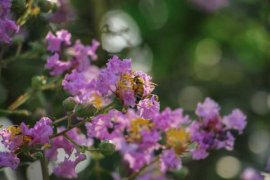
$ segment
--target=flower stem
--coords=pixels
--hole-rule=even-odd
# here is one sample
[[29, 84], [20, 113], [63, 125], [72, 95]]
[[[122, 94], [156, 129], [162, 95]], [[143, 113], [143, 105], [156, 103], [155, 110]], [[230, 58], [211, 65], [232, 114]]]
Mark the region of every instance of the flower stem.
[[83, 146], [82, 146], [75, 141], [67, 135], [66, 134], [62, 135], [69, 141], [73, 144], [79, 149], [83, 148]]
[[25, 116], [29, 116], [32, 114], [27, 110], [20, 110], [12, 111], [8, 110], [0, 109], [0, 115], [14, 115]]
[[59, 123], [67, 119], [68, 117], [69, 116], [64, 116], [60, 118], [55, 120], [54, 121], [53, 123], [54, 125]]
[[128, 177], [127, 180], [133, 180], [137, 178], [146, 168], [152, 165], [158, 161], [159, 160], [159, 156], [156, 157], [156, 158], [147, 165], [143, 166], [139, 171], [132, 174], [130, 174], [132, 175]]
[[51, 178], [49, 178], [48, 163], [45, 156], [45, 154], [43, 151], [43, 156], [41, 160], [40, 160], [42, 171], [43, 180], [48, 180]]
[[27, 91], [22, 95], [17, 98], [8, 108], [8, 110], [14, 111], [15, 110], [20, 106], [26, 102], [35, 94], [39, 91], [42, 91], [56, 88], [57, 87], [57, 83], [58, 79], [54, 79], [54, 80], [47, 84], [43, 85], [40, 89], [36, 90], [31, 89]]
[[74, 128], [79, 127], [83, 125], [87, 122], [92, 120], [92, 117], [88, 118], [87, 118], [74, 125], [70, 126], [69, 128], [62, 131], [51, 136], [50, 137], [51, 139], [64, 134]]
[[22, 95], [17, 98], [8, 108], [9, 110], [13, 111], [23, 104], [30, 99], [30, 98], [33, 94], [34, 91], [30, 90], [28, 91]]
[[[69, 124], [71, 125], [66, 129], [61, 132], [55, 134], [49, 137], [51, 138], [51, 139], [61, 135], [63, 135], [67, 132], [74, 128], [79, 127], [83, 125], [87, 122], [91, 121], [93, 117], [88, 117], [90, 118], [86, 118], [78, 123], [73, 125]], [[114, 103], [110, 103], [110, 104], [106, 106], [102, 109], [98, 111], [98, 112], [94, 114], [95, 116], [99, 114], [105, 113], [107, 111], [112, 107], [113, 107]]]

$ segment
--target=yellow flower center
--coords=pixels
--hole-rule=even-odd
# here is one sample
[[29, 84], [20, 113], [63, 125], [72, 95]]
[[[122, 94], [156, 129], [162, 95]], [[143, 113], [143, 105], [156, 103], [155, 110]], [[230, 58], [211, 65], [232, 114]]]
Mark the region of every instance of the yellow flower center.
[[99, 109], [103, 106], [103, 102], [102, 97], [95, 93], [93, 95], [94, 98], [92, 102], [91, 102], [95, 107], [95, 108]]
[[174, 149], [177, 154], [181, 154], [186, 151], [188, 143], [189, 143], [190, 137], [188, 132], [187, 132], [183, 129], [169, 129], [166, 133], [166, 141], [169, 146], [174, 148]]
[[11, 126], [7, 128], [10, 134], [11, 134], [11, 138], [13, 139], [16, 135], [20, 134], [21, 130], [20, 127]]
[[143, 130], [150, 130], [152, 128], [153, 124], [148, 120], [142, 118], [138, 118], [136, 119], [131, 122], [130, 132], [130, 136], [132, 140], [140, 140], [141, 138], [141, 134], [139, 133]]
[[14, 137], [19, 137], [21, 140], [22, 138], [23, 144], [27, 144], [32, 141], [32, 138], [30, 136], [22, 135], [21, 132], [21, 128], [16, 126], [11, 126], [7, 128], [7, 129], [11, 135], [11, 138], [10, 138], [12, 142], [12, 139], [16, 138]]

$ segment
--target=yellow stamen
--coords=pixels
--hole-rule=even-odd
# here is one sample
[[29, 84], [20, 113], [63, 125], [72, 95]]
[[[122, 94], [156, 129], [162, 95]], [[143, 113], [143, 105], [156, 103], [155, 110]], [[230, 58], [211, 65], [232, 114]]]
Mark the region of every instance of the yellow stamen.
[[130, 133], [130, 137], [135, 140], [139, 140], [141, 139], [141, 135], [140, 134], [141, 130], [150, 130], [152, 126], [152, 123], [148, 120], [142, 118], [138, 118], [134, 120], [131, 123]]
[[92, 103], [95, 107], [95, 108], [99, 109], [103, 106], [103, 102], [102, 97], [95, 93], [93, 94], [94, 100], [93, 99]]
[[21, 131], [20, 127], [11, 126], [7, 128], [11, 135], [11, 138], [13, 138], [21, 132]]
[[178, 154], [182, 154], [186, 149], [190, 139], [189, 133], [187, 132], [183, 129], [171, 129], [167, 131], [166, 134], [167, 145], [168, 145], [174, 148], [175, 152]]

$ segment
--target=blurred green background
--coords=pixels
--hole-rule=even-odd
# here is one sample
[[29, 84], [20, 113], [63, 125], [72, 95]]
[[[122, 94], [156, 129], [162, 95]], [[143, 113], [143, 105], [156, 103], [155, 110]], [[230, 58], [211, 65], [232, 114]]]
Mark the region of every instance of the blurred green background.
[[[185, 179], [203, 179], [207, 180], [224, 179], [239, 179], [239, 175], [244, 168], [250, 166], [263, 170], [270, 153], [270, 110], [270, 25], [270, 5], [268, 1], [243, 0], [229, 1], [228, 5], [209, 11], [189, 0], [74, 0], [70, 2], [74, 12], [70, 17], [69, 22], [53, 24], [55, 29], [68, 28], [72, 33], [74, 39], [79, 38], [85, 43], [90, 43], [93, 37], [102, 42], [102, 48], [98, 49], [99, 61], [95, 64], [104, 65], [111, 54], [116, 54], [123, 58], [132, 57], [135, 69], [144, 70], [151, 74], [158, 85], [155, 92], [160, 98], [162, 108], [169, 106], [173, 108], [182, 107], [192, 117], [197, 103], [206, 97], [210, 97], [217, 101], [222, 107], [222, 114], [227, 114], [234, 108], [238, 107], [246, 113], [248, 118], [248, 125], [243, 135], [237, 138], [234, 151], [215, 151], [207, 159], [199, 161], [185, 162], [190, 171]], [[43, 69], [47, 54], [44, 43], [38, 43], [48, 32], [47, 16], [43, 14], [36, 17], [31, 18], [21, 30], [16, 42], [23, 38], [22, 53], [13, 60], [3, 70], [0, 82], [0, 102], [1, 108], [5, 108], [28, 88], [31, 83], [31, 76], [49, 73]], [[61, 109], [61, 102], [67, 95], [60, 91], [40, 93], [23, 107], [34, 111], [34, 116], [28, 117], [9, 116], [16, 122], [23, 120], [32, 121], [43, 114], [58, 117], [63, 113]], [[5, 54], [5, 59], [11, 59], [18, 45], [14, 43]], [[85, 179], [90, 176], [85, 173], [81, 175], [81, 179]], [[211, 4], [216, 0], [207, 0], [204, 4]], [[24, 54], [29, 51], [34, 54]]]

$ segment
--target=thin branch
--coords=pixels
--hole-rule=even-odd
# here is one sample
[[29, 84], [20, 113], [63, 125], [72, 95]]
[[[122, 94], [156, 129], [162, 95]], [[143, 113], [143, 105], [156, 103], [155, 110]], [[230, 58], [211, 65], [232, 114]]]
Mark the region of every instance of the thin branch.
[[146, 165], [142, 167], [139, 171], [132, 174], [130, 174], [132, 175], [128, 177], [127, 180], [133, 180], [137, 178], [146, 168], [152, 165], [158, 161], [159, 160], [159, 156], [157, 156], [153, 161]]
[[27, 110], [15, 110], [17, 111], [6, 110], [0, 109], [0, 115], [11, 115], [26, 116], [30, 116], [31, 114], [32, 113]]
[[67, 135], [65, 134], [63, 134], [64, 137], [73, 144], [79, 149], [80, 149], [84, 147], [82, 146], [75, 141]]
[[43, 156], [41, 160], [40, 160], [42, 171], [43, 180], [50, 180], [49, 175], [48, 167], [48, 163], [46, 157], [45, 158], [45, 154], [43, 151]]
[[8, 108], [9, 110], [13, 111], [23, 104], [30, 99], [31, 96], [33, 95], [34, 91], [30, 90], [28, 91], [22, 95], [17, 98]]
[[69, 116], [64, 116], [60, 118], [55, 120], [54, 121], [53, 123], [54, 125], [59, 123], [67, 119], [68, 117]]
[[31, 89], [29, 90], [25, 93], [17, 98], [8, 108], [8, 110], [14, 111], [15, 110], [20, 106], [26, 102], [37, 92], [38, 92], [38, 90], [44, 91], [45, 90], [53, 89], [57, 87], [57, 83], [55, 82], [59, 79], [56, 79], [47, 84], [43, 85], [40, 89], [36, 90]]
[[83, 125], [87, 122], [91, 121], [92, 119], [92, 117], [88, 118], [87, 118], [74, 125], [70, 126], [70, 128], [64, 130], [58, 133], [51, 136], [50, 137], [51, 139], [64, 134], [74, 128], [79, 127]]

